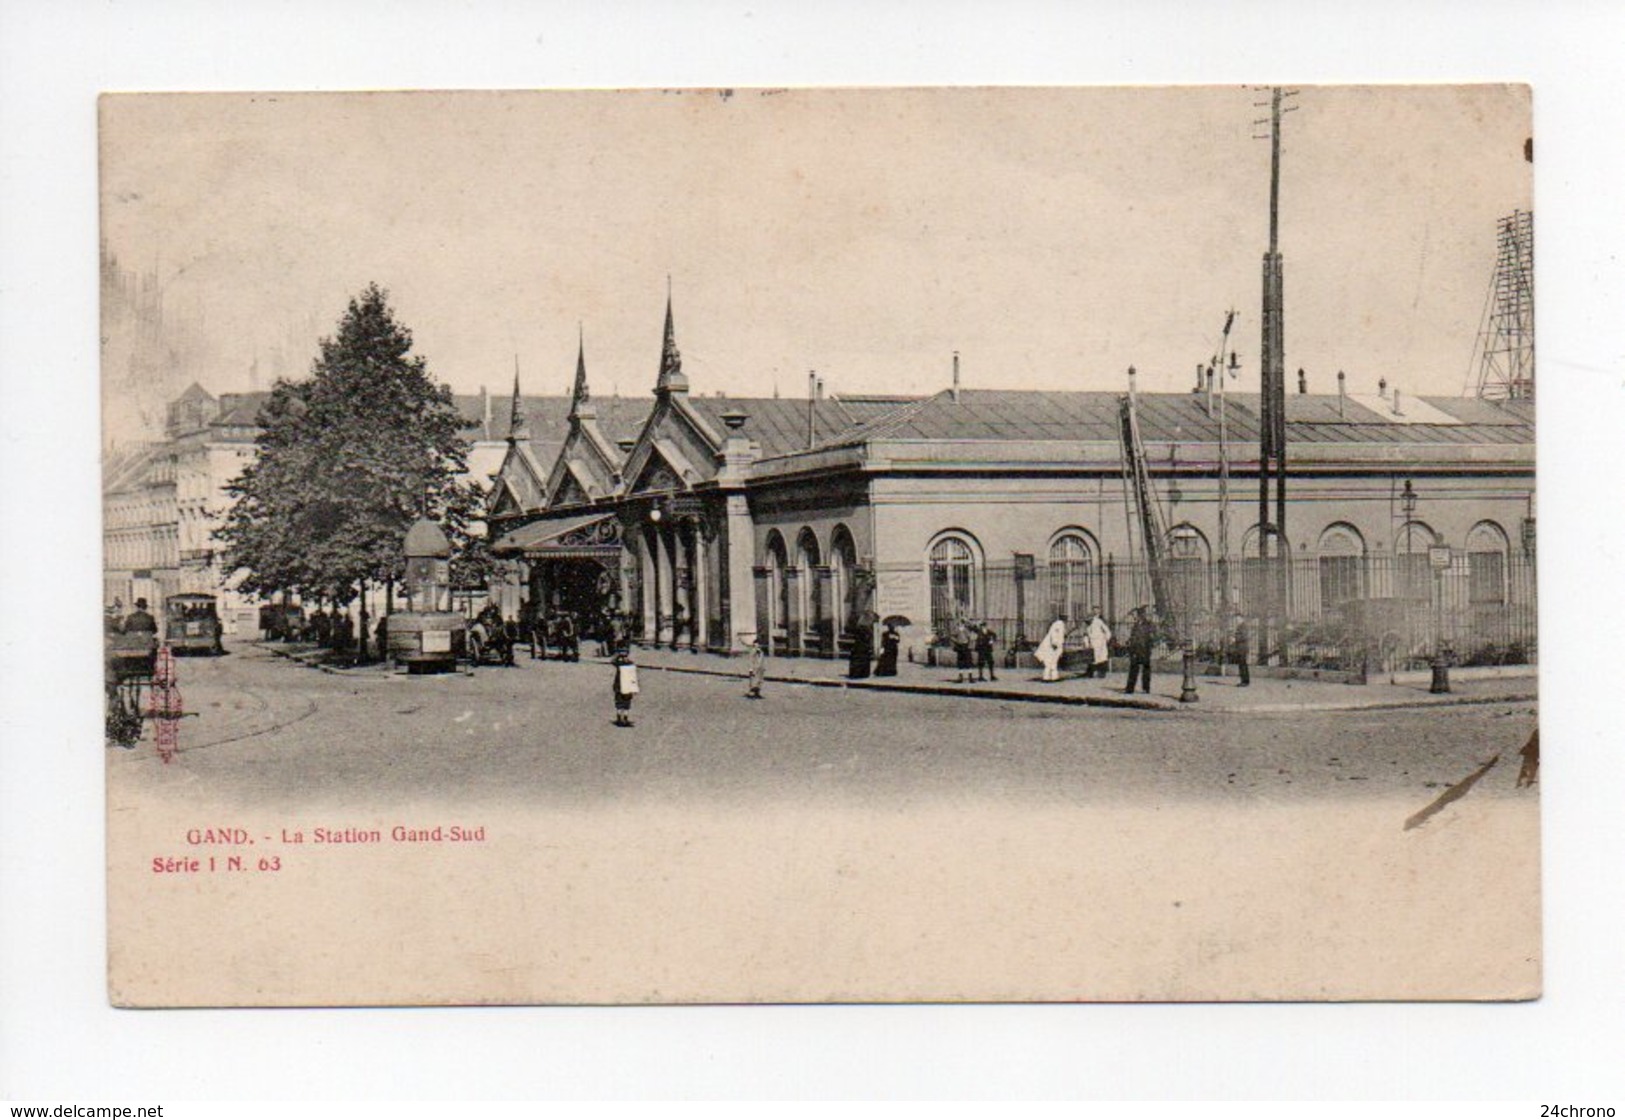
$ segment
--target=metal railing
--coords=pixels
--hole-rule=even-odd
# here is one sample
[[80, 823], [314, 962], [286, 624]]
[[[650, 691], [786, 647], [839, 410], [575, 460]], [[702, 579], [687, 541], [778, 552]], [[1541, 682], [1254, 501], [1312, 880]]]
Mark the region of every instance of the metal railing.
[[[1411, 555], [1297, 557], [1285, 561], [1231, 560], [1223, 573], [1215, 560], [1174, 560], [1169, 567], [1169, 601], [1159, 619], [1161, 641], [1172, 650], [1188, 642], [1201, 660], [1233, 659], [1244, 635], [1250, 661], [1291, 667], [1363, 672], [1421, 668], [1440, 651], [1454, 665], [1533, 664], [1537, 659], [1536, 567], [1532, 556], [1499, 552], [1456, 552], [1445, 556]], [[935, 579], [931, 586], [931, 627], [945, 636], [956, 614], [992, 625], [1005, 649], [1032, 647], [1059, 615], [1068, 619], [1068, 648], [1081, 648], [1083, 628], [1097, 606], [1114, 631], [1114, 646], [1127, 637], [1133, 608], [1152, 604], [1151, 576], [1144, 562], [1122, 563], [1109, 559], [1100, 564], [989, 564], [970, 581]], [[1221, 590], [1229, 583], [1229, 604]]]

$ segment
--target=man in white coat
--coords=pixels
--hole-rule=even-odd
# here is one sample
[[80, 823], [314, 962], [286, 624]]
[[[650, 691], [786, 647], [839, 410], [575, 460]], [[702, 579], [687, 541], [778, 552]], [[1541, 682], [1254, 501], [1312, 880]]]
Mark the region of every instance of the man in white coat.
[[1035, 656], [1043, 667], [1042, 680], [1046, 682], [1058, 681], [1058, 667], [1063, 653], [1067, 629], [1066, 619], [1063, 615], [1057, 617], [1035, 650]]
[[1091, 664], [1085, 674], [1087, 679], [1098, 675], [1102, 679], [1106, 678], [1109, 667], [1109, 645], [1112, 635], [1111, 629], [1102, 616], [1100, 608], [1096, 606], [1092, 610], [1091, 618], [1087, 626], [1086, 634], [1092, 655]]

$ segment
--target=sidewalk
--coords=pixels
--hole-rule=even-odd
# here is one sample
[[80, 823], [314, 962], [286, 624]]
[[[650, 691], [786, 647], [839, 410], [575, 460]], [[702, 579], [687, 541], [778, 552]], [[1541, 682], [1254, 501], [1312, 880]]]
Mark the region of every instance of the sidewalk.
[[[997, 681], [961, 684], [952, 669], [902, 662], [897, 678], [846, 679], [846, 661], [800, 658], [771, 658], [767, 664], [767, 681], [781, 684], [937, 695], [1012, 702], [1027, 702], [1165, 712], [1287, 714], [1311, 711], [1374, 710], [1503, 702], [1535, 702], [1538, 694], [1535, 667], [1500, 668], [1491, 673], [1462, 668], [1452, 673], [1452, 693], [1431, 695], [1429, 673], [1409, 673], [1363, 685], [1270, 678], [1256, 675], [1245, 689], [1235, 677], [1197, 676], [1198, 701], [1180, 703], [1182, 677], [1177, 673], [1157, 673], [1150, 693], [1123, 694], [1124, 674], [1117, 670], [1103, 681], [1065, 672], [1059, 681], [1047, 684], [1031, 669], [1001, 670]], [[744, 679], [746, 659], [678, 650], [638, 648], [633, 653], [638, 666], [647, 670]], [[358, 667], [333, 662], [331, 652], [306, 644], [256, 643], [257, 648], [326, 672], [347, 675], [385, 675], [394, 669], [381, 661]], [[517, 665], [534, 665], [520, 650]], [[583, 661], [602, 660], [584, 655]]]
[[[1198, 701], [1179, 703], [1182, 680], [1178, 673], [1156, 675], [1150, 694], [1124, 695], [1125, 674], [1116, 671], [1103, 681], [1065, 673], [1058, 682], [1044, 683], [1035, 670], [1001, 670], [996, 682], [959, 684], [953, 669], [901, 663], [898, 677], [847, 680], [845, 661], [775, 657], [767, 662], [767, 681], [785, 684], [903, 692], [999, 700], [1161, 711], [1247, 713], [1266, 714], [1421, 707], [1500, 702], [1535, 702], [1537, 691], [1535, 668], [1529, 666], [1521, 676], [1503, 672], [1489, 678], [1464, 672], [1463, 679], [1453, 679], [1451, 694], [1430, 695], [1430, 679], [1400, 679], [1362, 685], [1254, 677], [1249, 687], [1241, 688], [1237, 677], [1198, 676]], [[648, 670], [743, 678], [747, 669], [745, 659], [662, 649], [636, 649], [636, 664]]]

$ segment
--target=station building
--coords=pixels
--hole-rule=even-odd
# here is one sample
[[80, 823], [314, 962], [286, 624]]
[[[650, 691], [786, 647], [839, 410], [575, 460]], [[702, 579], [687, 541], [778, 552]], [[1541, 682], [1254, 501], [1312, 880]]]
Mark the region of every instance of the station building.
[[[518, 415], [493, 490], [491, 528], [496, 550], [516, 564], [507, 605], [568, 609], [589, 620], [605, 610], [625, 612], [638, 639], [649, 644], [738, 653], [750, 636], [765, 635], [775, 655], [839, 656], [857, 626], [895, 616], [912, 655], [925, 658], [956, 615], [993, 624], [1007, 649], [1033, 642], [1057, 615], [1078, 628], [1097, 605], [1116, 628], [1152, 595], [1142, 524], [1126, 487], [1119, 393], [949, 389], [924, 397], [734, 398], [693, 394], [683, 372], [668, 304], [664, 344], [652, 398], [601, 409], [591, 396], [581, 355], [560, 451], [550, 464], [535, 454]], [[1218, 642], [1221, 601], [1244, 615], [1272, 615], [1279, 662], [1328, 666], [1377, 651], [1389, 665], [1418, 660], [1443, 641], [1461, 658], [1524, 662], [1534, 658], [1534, 421], [1532, 401], [1309, 392], [1304, 382], [1287, 403], [1287, 561], [1259, 561], [1258, 395], [1136, 394], [1134, 399], [1167, 566], [1196, 644]], [[1221, 502], [1220, 409], [1226, 433], [1229, 501]]]

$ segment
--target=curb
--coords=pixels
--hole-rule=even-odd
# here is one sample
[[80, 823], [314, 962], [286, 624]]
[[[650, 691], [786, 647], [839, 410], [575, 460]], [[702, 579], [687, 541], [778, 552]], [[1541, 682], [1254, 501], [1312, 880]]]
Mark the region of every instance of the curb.
[[[811, 678], [769, 673], [764, 680], [778, 684], [885, 692], [926, 696], [949, 696], [983, 700], [1187, 714], [1233, 716], [1407, 710], [1489, 704], [1538, 702], [1538, 694], [1532, 692], [1490, 696], [1452, 696], [1448, 699], [1380, 700], [1364, 703], [1267, 704], [1243, 708], [1199, 702], [1191, 706], [1163, 700], [1138, 700], [1125, 697], [1061, 694], [1044, 695], [1005, 689], [989, 689], [951, 685], [924, 685], [838, 678]], [[716, 677], [743, 682], [746, 674], [722, 669], [642, 663], [639, 667], [648, 671]], [[298, 653], [263, 644], [255, 644], [274, 655], [332, 675], [353, 676], [358, 671], [326, 665]], [[607, 660], [588, 657], [583, 661], [608, 664]], [[1080, 679], [1076, 673], [1063, 679]]]
[[[1008, 701], [1168, 712], [1178, 710], [1174, 704], [1159, 701], [1095, 696], [1080, 696], [1061, 694], [1046, 696], [1003, 689], [981, 689], [964, 686], [939, 686], [876, 682], [871, 679], [851, 680], [836, 678], [808, 678], [768, 674], [765, 678], [767, 682], [815, 687], [892, 692], [920, 695], [942, 695]], [[726, 678], [741, 681], [745, 680], [745, 674], [714, 669], [646, 664], [638, 666], [645, 670]]]
[[[1275, 704], [1244, 708], [1198, 703], [1189, 706], [1167, 701], [1122, 699], [1110, 696], [1042, 695], [1003, 689], [983, 689], [952, 685], [940, 686], [879, 683], [874, 681], [799, 677], [768, 674], [765, 679], [773, 683], [818, 687], [897, 692], [918, 695], [944, 695], [977, 699], [1193, 714], [1210, 714], [1227, 716], [1300, 714], [1311, 712], [1346, 712], [1404, 710], [1503, 703], [1527, 703], [1539, 700], [1534, 692], [1492, 696], [1463, 696], [1446, 699], [1384, 700], [1353, 704]], [[658, 665], [645, 662], [639, 666], [643, 670], [718, 677], [743, 681], [744, 674], [709, 668]]]

